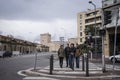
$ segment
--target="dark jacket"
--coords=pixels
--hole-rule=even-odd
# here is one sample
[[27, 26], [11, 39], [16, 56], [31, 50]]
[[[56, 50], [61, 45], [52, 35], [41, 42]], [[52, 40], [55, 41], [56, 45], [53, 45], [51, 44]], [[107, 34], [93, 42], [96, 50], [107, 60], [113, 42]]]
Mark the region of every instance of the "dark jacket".
[[65, 54], [67, 57], [70, 53], [70, 47], [66, 47], [65, 50]]
[[70, 49], [70, 53], [73, 55], [75, 55], [76, 49], [75, 47], [71, 47]]

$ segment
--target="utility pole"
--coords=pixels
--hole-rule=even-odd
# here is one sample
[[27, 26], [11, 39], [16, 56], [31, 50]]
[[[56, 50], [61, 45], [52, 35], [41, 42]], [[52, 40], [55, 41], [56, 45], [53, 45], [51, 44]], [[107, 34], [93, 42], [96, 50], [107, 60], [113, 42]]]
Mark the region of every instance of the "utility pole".
[[94, 17], [95, 21], [95, 35], [94, 33], [95, 39], [95, 57], [97, 57], [97, 37], [96, 39], [97, 35], [96, 31], [97, 33], [96, 29], [97, 25], [96, 27], [96, 5], [91, 1], [89, 1], [89, 4], [92, 4], [94, 7], [95, 15], [95, 19]]
[[104, 25], [104, 13], [103, 4], [103, 0], [102, 3], [102, 16], [103, 14], [102, 19], [102, 30], [104, 31], [101, 32], [102, 36], [102, 72], [104, 73], [106, 70], [105, 62], [105, 58], [104, 45], [104, 36], [106, 32], [106, 25]]
[[116, 24], [115, 29], [114, 42], [114, 52], [113, 57], [114, 55], [113, 60], [113, 71], [112, 69], [114, 75], [115, 62], [115, 58], [116, 50], [116, 45], [117, 33], [118, 22], [119, 16], [119, 7], [118, 9], [117, 7], [115, 12], [117, 13], [116, 16]]

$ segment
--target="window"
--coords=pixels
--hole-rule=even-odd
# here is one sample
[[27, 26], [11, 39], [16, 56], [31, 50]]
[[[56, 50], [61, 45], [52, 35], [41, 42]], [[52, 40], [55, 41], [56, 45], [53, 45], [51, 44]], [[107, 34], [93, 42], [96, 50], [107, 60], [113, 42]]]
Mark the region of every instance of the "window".
[[82, 23], [82, 20], [80, 20], [80, 23]]
[[82, 15], [80, 15], [80, 19], [82, 19]]
[[80, 32], [82, 30], [82, 26], [80, 26]]
[[80, 38], [80, 42], [82, 42], [82, 38]]
[[82, 36], [82, 32], [80, 32], [80, 36]]

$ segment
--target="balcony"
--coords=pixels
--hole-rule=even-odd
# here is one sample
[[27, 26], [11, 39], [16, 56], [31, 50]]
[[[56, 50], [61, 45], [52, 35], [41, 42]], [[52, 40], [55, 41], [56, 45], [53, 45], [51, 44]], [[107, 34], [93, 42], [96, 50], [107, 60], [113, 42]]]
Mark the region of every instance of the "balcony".
[[[85, 26], [92, 25], [96, 24], [95, 23], [95, 21], [93, 21], [91, 22], [85, 23]], [[97, 20], [96, 23], [97, 24], [102, 23], [102, 21], [101, 20]]]
[[[95, 15], [89, 15], [91, 16], [86, 16], [85, 19], [88, 19], [95, 18]], [[101, 16], [100, 12], [99, 14], [96, 14], [96, 17], [100, 17]]]

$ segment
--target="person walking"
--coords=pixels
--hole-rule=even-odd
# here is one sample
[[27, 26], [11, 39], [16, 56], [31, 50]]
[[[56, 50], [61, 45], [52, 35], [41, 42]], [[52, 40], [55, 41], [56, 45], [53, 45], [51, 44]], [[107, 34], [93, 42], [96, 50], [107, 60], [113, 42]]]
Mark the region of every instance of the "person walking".
[[65, 48], [65, 52], [66, 62], [66, 66], [67, 68], [69, 64], [69, 60], [70, 50], [69, 44], [68, 43], [66, 47]]
[[76, 68], [79, 68], [80, 58], [80, 54], [81, 54], [79, 46], [78, 48], [78, 44], [77, 42], [76, 47], [75, 57], [76, 59]]
[[69, 59], [70, 65], [70, 67], [73, 71], [74, 69], [74, 59], [75, 51], [76, 51], [73, 43], [71, 43], [70, 48], [70, 61]]
[[63, 65], [63, 60], [65, 55], [64, 46], [62, 44], [58, 50], [59, 63], [59, 64], [62, 69]]

